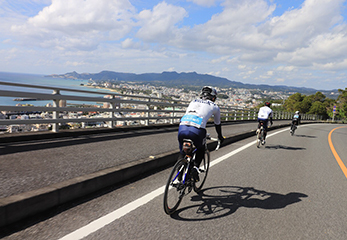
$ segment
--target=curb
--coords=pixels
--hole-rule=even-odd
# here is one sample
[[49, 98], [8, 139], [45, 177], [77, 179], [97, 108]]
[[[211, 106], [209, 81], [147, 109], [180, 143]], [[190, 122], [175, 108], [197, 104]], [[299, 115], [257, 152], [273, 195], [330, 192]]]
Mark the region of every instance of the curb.
[[[55, 184], [39, 189], [1, 199], [0, 200], [0, 227], [6, 226], [36, 215], [63, 204], [82, 197], [107, 187], [125, 182], [142, 174], [165, 167], [169, 167], [175, 163], [179, 152], [177, 151], [172, 151], [157, 156], [153, 158], [148, 158], [142, 159], [104, 170]], [[223, 146], [251, 137], [255, 136], [255, 130], [254, 130], [237, 135], [226, 137]], [[269, 131], [289, 126], [291, 124], [283, 124], [277, 126], [271, 127]], [[208, 144], [209, 150], [213, 150], [216, 146], [217, 142], [212, 142]]]

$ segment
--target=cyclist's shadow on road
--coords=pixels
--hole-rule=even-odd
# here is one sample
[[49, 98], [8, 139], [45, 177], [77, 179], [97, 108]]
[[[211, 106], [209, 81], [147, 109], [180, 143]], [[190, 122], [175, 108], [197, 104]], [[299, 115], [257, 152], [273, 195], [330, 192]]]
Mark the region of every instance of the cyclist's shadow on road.
[[199, 195], [191, 196], [190, 203], [198, 202], [198, 204], [189, 204], [185, 208], [182, 202], [180, 207], [171, 217], [178, 220], [189, 221], [194, 221], [209, 220], [223, 217], [232, 214], [242, 207], [249, 208], [272, 209], [280, 209], [292, 204], [300, 202], [302, 197], [303, 198], [309, 197], [306, 194], [294, 192], [283, 194], [268, 192], [255, 189], [251, 187], [222, 186], [203, 189]]
[[277, 149], [292, 150], [306, 150], [306, 148], [298, 147], [293, 147], [281, 145], [268, 145], [264, 147], [267, 149]]
[[295, 134], [294, 137], [298, 137], [309, 138], [318, 138], [316, 136], [304, 135], [299, 134]]

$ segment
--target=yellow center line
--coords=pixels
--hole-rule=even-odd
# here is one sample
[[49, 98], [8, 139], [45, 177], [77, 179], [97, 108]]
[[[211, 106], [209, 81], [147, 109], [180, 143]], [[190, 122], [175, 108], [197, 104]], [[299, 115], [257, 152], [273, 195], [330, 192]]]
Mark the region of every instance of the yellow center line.
[[329, 145], [334, 156], [339, 165], [345, 176], [347, 179], [347, 169], [343, 162], [337, 153], [333, 145], [331, 138], [332, 133], [336, 130], [340, 128], [344, 128], [347, 126], [341, 126], [343, 127], [338, 127], [332, 130], [329, 134], [328, 139]]

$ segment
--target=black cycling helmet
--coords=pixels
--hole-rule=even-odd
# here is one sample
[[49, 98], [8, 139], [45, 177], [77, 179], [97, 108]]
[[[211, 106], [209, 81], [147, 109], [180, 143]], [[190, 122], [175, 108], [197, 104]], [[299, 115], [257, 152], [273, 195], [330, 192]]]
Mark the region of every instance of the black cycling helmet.
[[271, 103], [269, 102], [265, 102], [265, 106], [266, 106], [270, 107], [271, 105]]
[[203, 99], [208, 99], [214, 101], [215, 101], [216, 97], [217, 97], [217, 93], [216, 89], [213, 88], [209, 86], [204, 86], [201, 91], [200, 96]]

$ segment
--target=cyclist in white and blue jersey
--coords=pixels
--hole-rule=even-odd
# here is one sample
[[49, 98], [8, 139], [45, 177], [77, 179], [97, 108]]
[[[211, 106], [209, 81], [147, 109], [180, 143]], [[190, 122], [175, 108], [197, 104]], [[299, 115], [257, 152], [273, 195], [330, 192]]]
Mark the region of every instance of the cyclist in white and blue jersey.
[[264, 139], [262, 144], [265, 144], [266, 134], [267, 136], [268, 124], [269, 119], [272, 126], [273, 125], [273, 121], [272, 120], [273, 116], [273, 112], [271, 108], [270, 109], [271, 103], [267, 102], [266, 101], [265, 106], [264, 106], [259, 109], [258, 116], [258, 131], [260, 127], [260, 123], [263, 122], [264, 130]]
[[218, 106], [215, 102], [217, 95], [217, 91], [213, 87], [206, 86], [201, 89], [200, 99], [196, 99], [191, 101], [186, 111], [185, 115], [181, 118], [179, 127], [178, 134], [179, 147], [181, 156], [179, 157], [184, 157], [183, 146], [183, 139], [191, 139], [193, 143], [197, 149], [195, 160], [195, 166], [193, 170], [193, 174], [197, 177], [196, 180], [198, 180], [198, 173], [197, 168], [200, 164], [204, 155], [205, 150], [206, 134], [206, 125], [209, 119], [212, 115], [214, 119], [215, 128], [218, 135], [218, 139], [222, 142], [224, 140], [221, 129], [220, 110]]
[[292, 130], [295, 124], [297, 126], [300, 124], [301, 120], [301, 116], [299, 111], [296, 111], [293, 117], [291, 125], [291, 129], [290, 132], [292, 132]]

